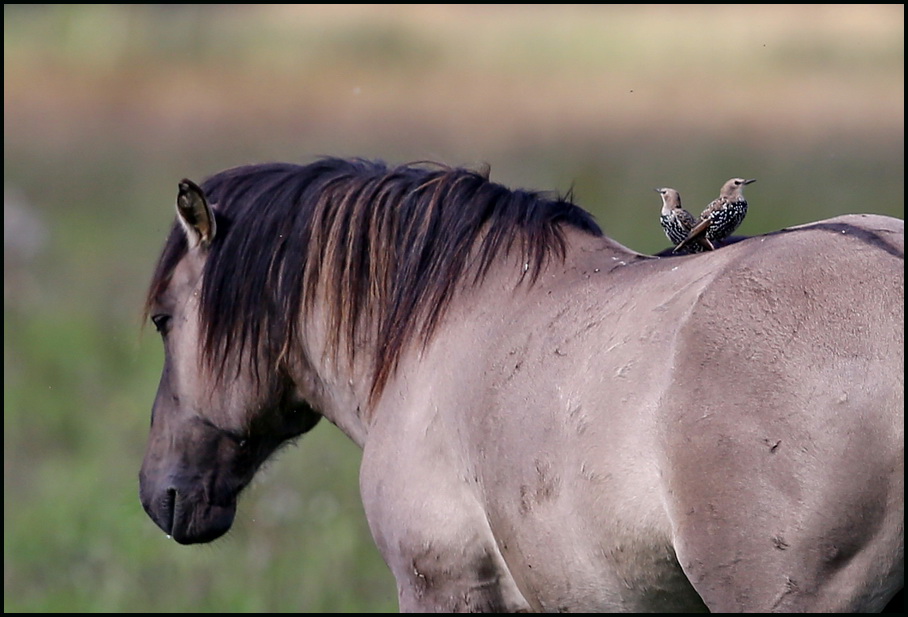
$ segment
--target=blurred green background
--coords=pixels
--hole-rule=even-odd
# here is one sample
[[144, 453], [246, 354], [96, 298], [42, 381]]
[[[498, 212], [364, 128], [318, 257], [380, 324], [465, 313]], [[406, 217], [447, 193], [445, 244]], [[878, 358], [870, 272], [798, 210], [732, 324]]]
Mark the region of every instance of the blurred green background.
[[277, 457], [244, 495], [233, 531], [211, 546], [182, 547], [167, 539], [144, 514], [137, 497], [137, 477], [163, 355], [154, 329], [139, 333], [143, 293], [172, 217], [177, 183], [183, 176], [199, 180], [228, 166], [273, 160], [307, 162], [323, 154], [376, 157], [392, 163], [429, 159], [473, 167], [489, 163], [493, 179], [513, 187], [572, 192], [615, 240], [644, 253], [665, 249], [654, 186], [675, 186], [689, 209], [698, 213], [730, 176], [757, 177], [747, 192], [751, 211], [738, 233], [751, 235], [853, 211], [904, 216], [904, 5], [335, 5], [4, 5], [4, 609], [9, 612], [244, 612], [249, 611], [396, 612], [396, 585], [370, 540], [357, 490], [358, 449], [327, 422]]

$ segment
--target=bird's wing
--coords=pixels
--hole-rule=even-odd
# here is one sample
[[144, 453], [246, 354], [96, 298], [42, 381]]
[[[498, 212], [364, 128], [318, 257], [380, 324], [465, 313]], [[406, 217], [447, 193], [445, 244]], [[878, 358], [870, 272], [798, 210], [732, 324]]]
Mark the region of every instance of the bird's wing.
[[712, 219], [708, 217], [700, 220], [690, 231], [685, 239], [674, 248], [673, 252], [676, 252], [689, 244], [700, 236], [705, 234], [706, 230], [708, 229]]

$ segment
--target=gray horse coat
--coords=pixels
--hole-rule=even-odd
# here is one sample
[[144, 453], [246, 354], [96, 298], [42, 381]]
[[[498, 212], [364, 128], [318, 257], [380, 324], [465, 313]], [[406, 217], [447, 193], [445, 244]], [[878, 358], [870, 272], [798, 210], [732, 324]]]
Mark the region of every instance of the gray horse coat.
[[[495, 228], [483, 225], [428, 337], [406, 340], [380, 389], [373, 387], [385, 285], [370, 252], [371, 283], [360, 289], [364, 301], [358, 328], [341, 331], [326, 259], [296, 327], [295, 347], [283, 346], [274, 362], [250, 363], [228, 351], [206, 337], [205, 286], [221, 227], [211, 206], [189, 187], [190, 207], [179, 215], [188, 243], [159, 265], [147, 308], [165, 338], [165, 364], [141, 477], [141, 498], [151, 518], [182, 543], [211, 541], [231, 526], [237, 496], [263, 460], [282, 442], [306, 431], [322, 416], [338, 426], [364, 450], [359, 487], [375, 543], [397, 579], [401, 611], [880, 611], [904, 584], [904, 292], [903, 221], [875, 215], [843, 216], [744, 240], [709, 253], [661, 259], [636, 253], [601, 235], [560, 222], [564, 253], [535, 262], [518, 250], [496, 250], [484, 261], [481, 241]], [[237, 374], [213, 389], [202, 349], [213, 349]], [[322, 243], [319, 254], [331, 255], [331, 243]]]

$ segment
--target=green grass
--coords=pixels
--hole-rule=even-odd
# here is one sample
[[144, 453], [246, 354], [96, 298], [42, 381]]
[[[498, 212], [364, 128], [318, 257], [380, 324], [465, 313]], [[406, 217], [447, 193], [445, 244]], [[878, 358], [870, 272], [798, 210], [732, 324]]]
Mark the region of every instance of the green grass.
[[[755, 234], [848, 212], [876, 212], [904, 218], [903, 5], [738, 6], [460, 7], [223, 7], [127, 5], [4, 5], [4, 186], [44, 233], [34, 239], [18, 228], [4, 250], [4, 610], [11, 612], [379, 612], [396, 610], [396, 585], [370, 539], [357, 489], [359, 452], [337, 429], [325, 423], [274, 460], [244, 495], [231, 534], [210, 546], [184, 547], [167, 540], [140, 508], [136, 483], [163, 353], [153, 328], [141, 335], [139, 320], [147, 280], [172, 219], [176, 183], [241, 163], [270, 160], [305, 161], [322, 154], [375, 156], [394, 162], [430, 158], [456, 164], [491, 163], [492, 179], [513, 187], [574, 192], [577, 202], [594, 213], [611, 236], [637, 251], [656, 252], [667, 244], [656, 219], [661, 202], [652, 187], [675, 186], [691, 211], [706, 205], [729, 176], [757, 177], [747, 194], [752, 206], [740, 233]], [[716, 45], [715, 31], [723, 30], [735, 44]]]

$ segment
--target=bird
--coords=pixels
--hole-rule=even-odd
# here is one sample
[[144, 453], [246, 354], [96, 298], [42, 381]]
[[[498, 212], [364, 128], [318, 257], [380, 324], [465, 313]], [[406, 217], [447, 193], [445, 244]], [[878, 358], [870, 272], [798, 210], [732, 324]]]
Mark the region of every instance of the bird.
[[712, 201], [702, 212], [699, 220], [684, 239], [677, 244], [673, 252], [678, 252], [685, 248], [689, 248], [691, 243], [704, 237], [716, 246], [735, 231], [746, 216], [748, 204], [742, 193], [743, 187], [756, 181], [756, 179], [730, 178], [721, 188], [719, 197]]
[[[653, 189], [661, 195], [663, 203], [660, 216], [660, 223], [666, 236], [673, 246], [682, 243], [696, 224], [697, 220], [690, 212], [683, 208], [679, 192], [672, 188], [665, 187]], [[713, 244], [703, 235], [688, 247], [688, 252], [702, 252], [714, 249]]]

